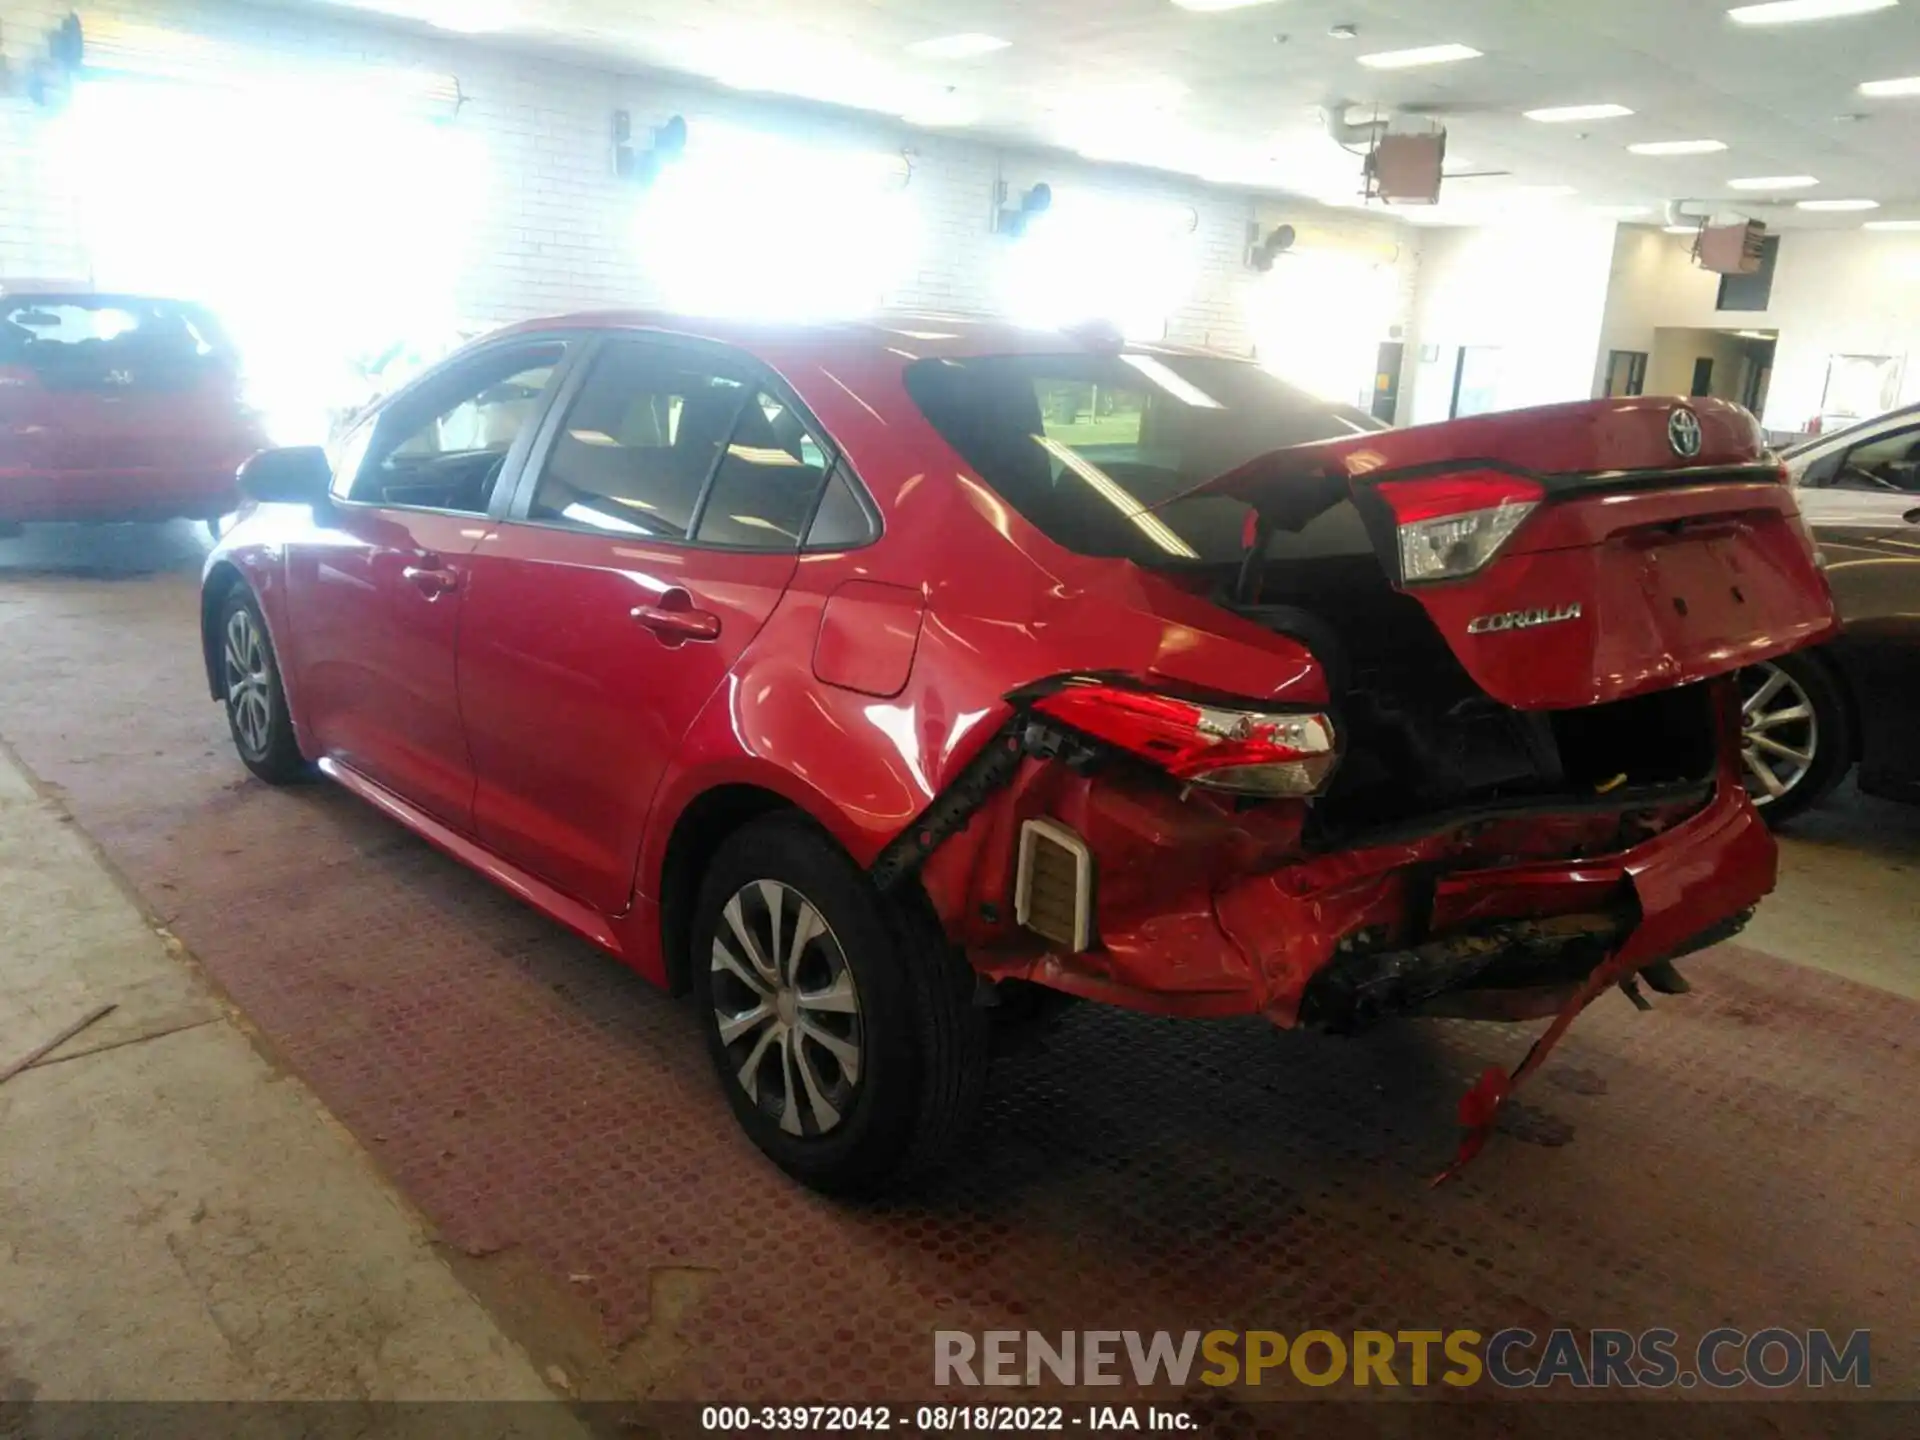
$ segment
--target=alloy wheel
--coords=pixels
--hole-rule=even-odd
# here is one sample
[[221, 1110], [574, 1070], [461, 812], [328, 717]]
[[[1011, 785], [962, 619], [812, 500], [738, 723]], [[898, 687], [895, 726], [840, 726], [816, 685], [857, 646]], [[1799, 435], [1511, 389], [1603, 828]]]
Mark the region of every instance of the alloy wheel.
[[1785, 669], [1768, 661], [1742, 670], [1742, 757], [1746, 787], [1755, 805], [1763, 806], [1778, 801], [1806, 780], [1818, 754], [1819, 726], [1813, 703], [1804, 689]]
[[271, 685], [264, 638], [250, 610], [241, 607], [230, 616], [226, 628], [225, 661], [228, 705], [235, 729], [249, 755], [259, 759], [269, 752], [272, 716]]
[[836, 1130], [851, 1112], [862, 1077], [862, 1017], [858, 989], [843, 950], [819, 911], [798, 889], [764, 878], [742, 886], [726, 904], [714, 937], [711, 959], [711, 994], [715, 1021], [733, 1079], [750, 1101], [791, 1136], [818, 1137]]

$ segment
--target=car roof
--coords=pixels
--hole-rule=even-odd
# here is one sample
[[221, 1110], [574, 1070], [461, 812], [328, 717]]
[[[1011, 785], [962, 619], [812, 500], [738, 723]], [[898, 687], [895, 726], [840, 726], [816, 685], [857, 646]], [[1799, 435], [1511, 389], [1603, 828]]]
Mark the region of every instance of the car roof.
[[[921, 312], [887, 312], [857, 321], [778, 322], [681, 315], [647, 310], [605, 310], [569, 314], [517, 323], [494, 335], [539, 332], [560, 328], [573, 329], [645, 331], [713, 341], [753, 353], [805, 351], [811, 349], [869, 349], [911, 353], [911, 358], [960, 358], [1013, 354], [1110, 353], [1122, 348], [1118, 333], [1092, 326], [1060, 328], [1023, 326], [1001, 318]], [[1221, 352], [1188, 346], [1127, 343], [1128, 351], [1173, 355], [1220, 356]]]
[[1781, 452], [1784, 459], [1793, 459], [1802, 455], [1825, 450], [1903, 421], [1920, 418], [1920, 401], [1896, 408], [1837, 430], [1803, 439]]

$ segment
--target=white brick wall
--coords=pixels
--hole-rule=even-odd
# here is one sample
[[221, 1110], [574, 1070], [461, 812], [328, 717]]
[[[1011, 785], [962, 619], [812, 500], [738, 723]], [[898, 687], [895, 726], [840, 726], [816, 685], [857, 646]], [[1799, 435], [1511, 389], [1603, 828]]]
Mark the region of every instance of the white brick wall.
[[[462, 322], [477, 326], [567, 309], [658, 302], [635, 256], [631, 228], [635, 193], [612, 175], [609, 131], [614, 109], [630, 110], [637, 136], [675, 112], [696, 126], [705, 118], [848, 139], [880, 149], [904, 145], [917, 152], [912, 187], [926, 229], [919, 269], [890, 303], [940, 310], [982, 311], [996, 305], [998, 238], [988, 228], [993, 184], [1004, 175], [1016, 189], [1034, 181], [1160, 198], [1195, 208], [1200, 266], [1195, 290], [1170, 322], [1169, 338], [1246, 352], [1252, 345], [1246, 322], [1247, 288], [1260, 280], [1241, 263], [1253, 198], [1197, 184], [895, 127], [882, 120], [844, 117], [648, 76], [628, 75], [361, 19], [208, 0], [101, 0], [87, 10], [190, 30], [276, 60], [416, 66], [457, 75], [469, 100], [458, 123], [484, 136], [492, 169], [487, 203], [456, 284]], [[0, 275], [86, 275], [91, 268], [70, 188], [47, 153], [45, 117], [13, 93], [0, 98]], [[5, 51], [16, 73], [68, 6], [50, 0], [0, 0]], [[1393, 238], [1406, 232], [1390, 221], [1323, 211], [1312, 217], [1323, 232]], [[1415, 245], [1402, 245], [1400, 324], [1411, 318]], [[316, 205], [341, 198], [316, 194]]]

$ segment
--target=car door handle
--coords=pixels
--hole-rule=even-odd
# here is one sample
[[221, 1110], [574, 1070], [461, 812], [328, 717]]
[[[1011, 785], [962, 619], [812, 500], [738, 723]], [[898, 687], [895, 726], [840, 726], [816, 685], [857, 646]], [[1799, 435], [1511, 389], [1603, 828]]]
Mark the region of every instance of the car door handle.
[[720, 617], [711, 612], [690, 608], [668, 608], [660, 606], [641, 606], [630, 610], [631, 618], [652, 631], [671, 646], [687, 641], [711, 642], [718, 639], [721, 629]]
[[432, 564], [408, 565], [402, 571], [402, 578], [411, 584], [430, 600], [436, 599], [456, 589], [458, 584], [458, 575], [452, 571]]

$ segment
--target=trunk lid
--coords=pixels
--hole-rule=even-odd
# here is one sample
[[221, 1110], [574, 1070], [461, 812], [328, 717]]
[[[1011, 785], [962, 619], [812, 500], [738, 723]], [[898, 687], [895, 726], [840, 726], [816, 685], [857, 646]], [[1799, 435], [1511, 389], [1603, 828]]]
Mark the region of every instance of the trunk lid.
[[1391, 581], [1420, 605], [1476, 685], [1502, 704], [1527, 711], [1586, 707], [1703, 680], [1820, 640], [1837, 628], [1830, 596], [1793, 497], [1747, 411], [1721, 401], [1633, 398], [1542, 407], [1271, 451], [1186, 493], [1229, 495], [1252, 505], [1263, 526], [1293, 530], [1351, 496]]

